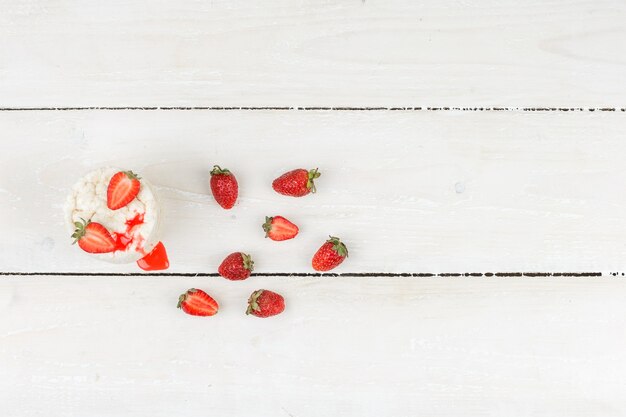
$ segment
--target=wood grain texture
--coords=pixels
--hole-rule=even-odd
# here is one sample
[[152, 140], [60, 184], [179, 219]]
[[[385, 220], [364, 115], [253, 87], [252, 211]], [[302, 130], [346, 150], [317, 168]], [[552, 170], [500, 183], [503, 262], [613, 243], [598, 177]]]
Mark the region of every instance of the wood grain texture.
[[[624, 350], [626, 281], [613, 279], [475, 279], [335, 278], [319, 279], [255, 278], [235, 283], [220, 279], [123, 278], [38, 278], [3, 278], [0, 282], [0, 413], [4, 416], [153, 416], [251, 416], [287, 416], [310, 417], [338, 415], [521, 416], [620, 416], [626, 414], [626, 360]], [[259, 287], [283, 292], [288, 304], [284, 315], [265, 320], [244, 316], [246, 296]], [[204, 288], [221, 302], [220, 312], [213, 318], [192, 318], [175, 309], [177, 295], [190, 287]]]
[[[508, 112], [404, 111], [0, 111], [0, 293], [0, 417], [197, 416], [440, 416], [573, 417], [626, 415], [625, 284], [622, 278], [375, 277], [254, 277], [239, 283], [212, 277], [140, 277], [84, 276], [80, 274], [139, 272], [135, 265], [114, 265], [93, 261], [71, 246], [61, 213], [68, 190], [79, 176], [96, 167], [114, 165], [137, 170], [155, 184], [165, 212], [163, 235], [175, 273], [214, 273], [221, 259], [235, 249], [253, 253], [260, 274], [311, 272], [310, 257], [329, 233], [342, 236], [352, 253], [338, 273], [624, 271], [626, 140], [625, 3], [619, 0], [483, 1], [348, 0], [325, 2], [274, 0], [150, 1], [0, 0], [0, 108], [131, 107], [396, 107], [508, 108]], [[317, 194], [299, 200], [278, 196], [270, 188], [271, 179], [292, 167], [321, 168]], [[209, 195], [208, 172], [216, 162], [235, 171], [241, 187], [240, 202], [231, 212], [220, 210]], [[204, 288], [221, 303], [219, 315], [208, 319], [188, 317], [175, 308], [178, 294], [191, 287]], [[244, 316], [247, 296], [259, 287], [279, 291], [288, 300], [285, 314], [265, 320]], [[302, 233], [293, 241], [277, 243], [264, 239], [260, 223], [270, 214], [282, 214], [299, 224]], [[616, 108], [617, 112], [517, 112], [527, 107]], [[10, 276], [6, 272], [76, 272], [76, 276]]]
[[626, 93], [625, 4], [619, 0], [490, 1], [388, 0], [313, 2], [285, 0], [239, 1], [117, 1], [36, 0], [22, 1], [0, 0], [0, 107], [129, 106], [174, 106], [185, 105], [232, 106], [544, 106], [623, 107]]
[[[62, 208], [70, 187], [86, 170], [109, 165], [136, 170], [156, 185], [164, 210], [163, 239], [168, 248], [174, 272], [215, 272], [221, 259], [234, 250], [252, 253], [258, 272], [309, 272], [311, 255], [330, 233], [344, 238], [351, 256], [336, 272], [379, 272], [624, 271], [624, 194], [618, 191], [626, 179], [624, 165], [626, 119], [619, 113], [542, 114], [524, 113], [380, 112], [258, 112], [164, 111], [0, 112], [0, 138], [5, 145], [0, 158], [0, 201], [2, 205], [0, 259], [3, 271], [82, 272], [138, 272], [136, 265], [112, 265], [93, 260], [73, 246], [63, 222]], [[271, 180], [283, 172], [296, 167], [320, 168], [317, 194], [298, 199], [280, 196], [271, 189]], [[216, 163], [234, 170], [240, 183], [240, 202], [231, 212], [220, 209], [209, 194], [208, 171]], [[296, 240], [277, 243], [265, 238], [261, 226], [266, 215], [286, 215], [302, 228]]]

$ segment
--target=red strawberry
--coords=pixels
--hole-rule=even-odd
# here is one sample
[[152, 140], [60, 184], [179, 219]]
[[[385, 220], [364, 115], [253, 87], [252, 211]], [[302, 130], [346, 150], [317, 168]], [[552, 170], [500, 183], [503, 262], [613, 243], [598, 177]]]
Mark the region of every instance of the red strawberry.
[[240, 252], [236, 252], [227, 256], [218, 268], [218, 272], [221, 276], [230, 280], [243, 280], [249, 277], [253, 268], [254, 263], [249, 255]]
[[196, 316], [214, 316], [218, 311], [219, 305], [213, 298], [203, 291], [193, 288], [180, 295], [177, 307], [183, 310], [185, 313]]
[[89, 253], [107, 253], [115, 251], [116, 244], [114, 239], [106, 228], [102, 224], [81, 219], [83, 222], [75, 222], [74, 224], [76, 228], [71, 237], [75, 239], [73, 243], [74, 244], [78, 242], [80, 248]]
[[281, 241], [291, 239], [295, 237], [298, 234], [299, 230], [297, 226], [285, 218], [281, 216], [276, 216], [272, 217], [266, 217], [266, 222], [262, 225], [263, 229], [266, 233], [266, 236], [275, 241]]
[[286, 196], [300, 197], [308, 194], [311, 192], [315, 193], [316, 189], [314, 183], [314, 179], [318, 178], [321, 175], [316, 167], [316, 169], [308, 171], [304, 169], [298, 169], [287, 172], [274, 180], [272, 186], [275, 191]]
[[117, 173], [111, 178], [107, 191], [107, 205], [109, 209], [114, 210], [120, 209], [130, 203], [137, 195], [140, 189], [140, 184], [139, 177], [131, 171], [122, 171]]
[[320, 247], [313, 257], [312, 262], [312, 267], [318, 271], [329, 271], [341, 264], [348, 255], [348, 251], [345, 245], [336, 237], [330, 236], [330, 239]]
[[247, 315], [251, 314], [255, 316], [263, 318], [273, 316], [279, 314], [284, 311], [285, 306], [284, 299], [280, 294], [267, 290], [260, 289], [260, 290], [255, 291], [249, 296], [248, 305], [246, 313]]
[[231, 209], [234, 205], [238, 196], [238, 184], [234, 175], [227, 169], [223, 169], [216, 165], [215, 165], [210, 174], [211, 174], [210, 184], [213, 195], [218, 204], [225, 209]]

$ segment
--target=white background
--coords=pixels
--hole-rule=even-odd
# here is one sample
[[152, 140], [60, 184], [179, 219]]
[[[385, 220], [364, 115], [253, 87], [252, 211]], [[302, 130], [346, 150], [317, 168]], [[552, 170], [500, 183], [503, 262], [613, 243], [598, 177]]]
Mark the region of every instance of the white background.
[[[0, 415], [5, 416], [410, 416], [626, 416], [626, 387], [624, 249], [626, 106], [626, 7], [622, 1], [251, 1], [0, 1]], [[97, 263], [71, 246], [61, 211], [68, 191], [77, 178], [93, 168], [109, 165], [135, 170], [155, 184], [165, 212], [163, 236], [172, 265], [166, 276], [145, 275], [135, 266]], [[294, 167], [319, 168], [318, 193], [298, 200], [279, 196], [270, 189], [271, 179]], [[341, 236], [350, 249], [350, 258], [331, 276], [308, 276], [310, 257], [329, 234]], [[233, 169], [241, 186], [239, 203], [231, 212], [220, 209], [209, 194], [208, 173], [214, 163]], [[265, 320], [244, 316], [247, 295], [260, 287], [283, 293], [288, 307], [282, 315]], [[178, 295], [191, 287], [203, 288], [220, 302], [220, 313], [211, 319], [186, 316], [175, 308]], [[212, 276], [222, 258], [236, 249], [251, 253], [261, 274], [241, 283]], [[264, 239], [260, 224], [271, 214], [282, 214], [300, 225], [301, 234], [292, 241], [277, 243]]]

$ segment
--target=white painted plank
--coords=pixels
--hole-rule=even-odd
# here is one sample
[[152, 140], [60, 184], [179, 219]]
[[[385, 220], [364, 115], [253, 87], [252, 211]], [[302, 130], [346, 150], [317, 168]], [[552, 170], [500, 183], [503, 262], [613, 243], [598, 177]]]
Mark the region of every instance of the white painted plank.
[[[625, 317], [626, 283], [618, 279], [497, 279], [329, 278], [325, 279], [257, 278], [235, 283], [216, 278], [112, 278], [6, 277], [0, 280], [0, 411], [3, 416], [198, 416], [285, 416], [312, 417], [336, 415], [355, 416], [419, 415], [438, 416], [622, 416], [626, 411]], [[175, 310], [177, 295], [190, 287], [205, 288], [222, 303], [221, 311], [212, 318], [193, 318]], [[244, 316], [247, 294], [260, 287], [283, 292], [288, 306], [283, 315], [264, 320]]]
[[121, 1], [31, 0], [24, 2], [0, 0], [0, 106], [441, 106], [624, 106], [626, 87], [624, 59], [626, 55], [625, 4], [619, 0], [534, 0], [528, 1], [386, 0], [311, 2], [284, 0], [237, 1]]
[[[258, 272], [309, 272], [311, 255], [330, 233], [344, 238], [352, 254], [337, 272], [624, 271], [625, 194], [619, 190], [626, 181], [624, 164], [626, 120], [620, 113], [539, 114], [535, 113], [372, 112], [128, 111], [0, 112], [0, 139], [4, 145], [0, 160], [0, 264], [3, 271], [57, 271], [106, 272], [139, 271], [135, 265], [117, 266], [92, 260], [71, 245], [63, 220], [62, 209], [67, 193], [79, 176], [95, 167], [113, 165], [136, 170], [155, 184], [165, 211], [164, 238], [175, 272], [215, 272], [222, 257], [239, 249], [253, 254]], [[280, 196], [271, 189], [271, 180], [283, 172], [296, 167], [321, 168], [317, 194], [298, 199]], [[215, 162], [234, 170], [241, 184], [240, 202], [231, 212], [220, 209], [209, 194], [208, 171]], [[302, 233], [292, 241], [278, 243], [266, 240], [260, 227], [266, 215], [281, 214], [299, 224]]]

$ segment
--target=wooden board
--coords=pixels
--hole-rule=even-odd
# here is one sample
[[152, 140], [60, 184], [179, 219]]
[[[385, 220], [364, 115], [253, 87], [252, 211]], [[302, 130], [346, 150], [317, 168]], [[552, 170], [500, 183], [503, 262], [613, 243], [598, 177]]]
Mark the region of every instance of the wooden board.
[[[255, 278], [235, 283], [216, 278], [114, 278], [6, 277], [0, 280], [0, 412], [4, 415], [36, 416], [41, 415], [85, 416], [116, 415], [164, 417], [182, 415], [261, 416], [379, 415], [480, 416], [486, 415], [529, 416], [621, 416], [626, 409], [625, 392], [625, 282], [613, 279], [443, 278]], [[265, 320], [244, 316], [246, 297], [251, 291], [261, 287], [282, 291], [288, 300], [284, 315]], [[192, 318], [176, 310], [176, 295], [193, 285], [211, 291], [223, 307], [213, 318]]]
[[238, 1], [229, 0], [80, 2], [73, 0], [33, 0], [26, 2], [0, 0], [0, 107], [137, 106], [386, 106], [625, 107], [626, 86], [624, 28], [626, 11], [621, 0], [491, 1], [348, 0], [327, 2], [306, 2], [286, 0]]
[[[0, 417], [199, 416], [444, 416], [569, 417], [626, 415], [624, 239], [626, 127], [625, 8], [621, 0], [487, 1], [340, 0], [331, 2], [211, 0], [149, 1], [0, 0]], [[155, 184], [165, 212], [164, 237], [173, 267], [163, 275], [143, 276], [136, 266], [94, 262], [71, 246], [61, 210], [71, 185], [85, 172], [107, 164], [135, 169]], [[293, 167], [321, 168], [317, 195], [295, 200], [279, 196], [270, 189], [272, 178]], [[208, 191], [208, 171], [217, 163], [235, 170], [241, 186], [240, 204], [227, 213], [217, 207]], [[331, 275], [312, 275], [310, 256], [329, 234], [340, 235], [350, 247], [350, 258]], [[248, 294], [261, 287], [281, 292], [288, 302], [285, 314], [264, 321], [243, 315]], [[210, 319], [190, 318], [174, 308], [179, 294], [191, 287], [206, 289], [220, 301], [220, 313]], [[256, 260], [256, 275], [241, 283], [214, 277], [223, 256], [237, 250], [249, 251]], [[270, 214], [283, 214], [299, 224], [302, 233], [293, 241], [277, 243], [264, 239], [260, 224]]]
[[[626, 152], [626, 119], [619, 113], [552, 114], [546, 113], [365, 112], [145, 111], [65, 111], [57, 112], [0, 112], [5, 151], [0, 157], [5, 175], [0, 178], [0, 202], [9, 209], [2, 218], [3, 239], [0, 243], [0, 261], [4, 271], [71, 272], [138, 272], [136, 265], [118, 266], [92, 260], [73, 245], [63, 222], [63, 205], [70, 188], [87, 170], [109, 165], [136, 170], [156, 185], [165, 213], [163, 237], [171, 256], [173, 272], [216, 272], [217, 266], [228, 253], [239, 250], [252, 253], [258, 272], [312, 272], [309, 259], [330, 233], [342, 237], [350, 248], [350, 258], [337, 272], [583, 272], [622, 270], [626, 226], [621, 220], [625, 195], [617, 191], [626, 178], [622, 160]], [[271, 180], [285, 171], [296, 167], [321, 168], [317, 194], [298, 199], [280, 196], [271, 189]], [[231, 211], [224, 211], [213, 201], [208, 185], [209, 170], [216, 163], [235, 171], [241, 185], [240, 203]], [[276, 243], [264, 238], [261, 226], [266, 215], [284, 215], [301, 226], [301, 234], [292, 241]]]

